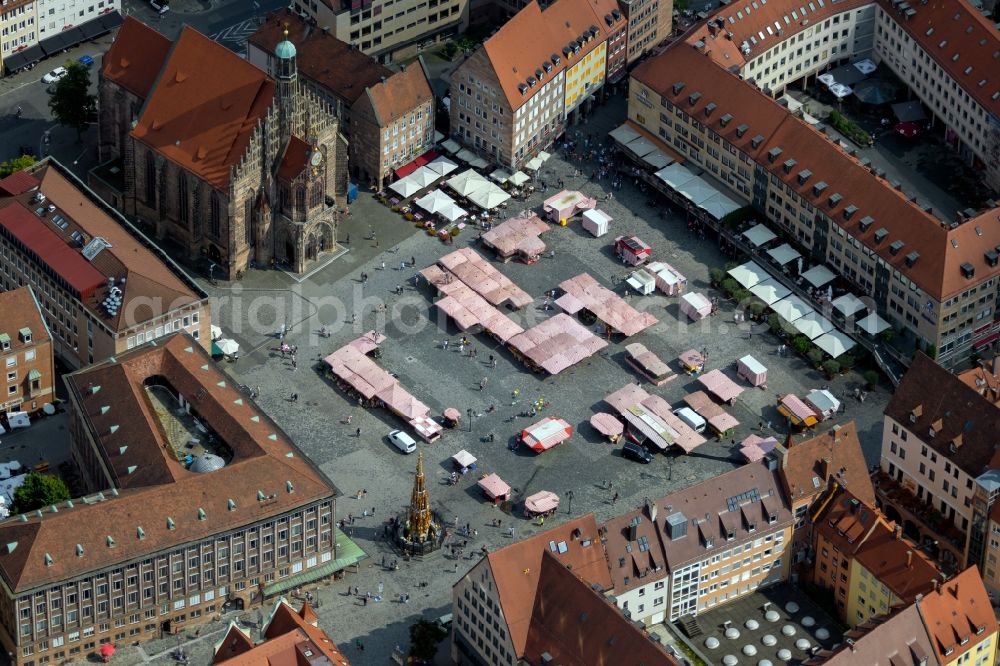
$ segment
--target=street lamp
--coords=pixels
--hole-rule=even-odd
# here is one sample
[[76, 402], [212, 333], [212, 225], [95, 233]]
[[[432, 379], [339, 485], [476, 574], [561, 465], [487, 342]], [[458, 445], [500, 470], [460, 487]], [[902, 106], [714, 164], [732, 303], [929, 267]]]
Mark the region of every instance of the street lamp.
[[566, 494], [568, 501], [568, 514], [572, 514], [572, 501], [574, 497], [574, 490], [568, 490]]
[[473, 408], [469, 408], [468, 407], [467, 412], [469, 419], [469, 432], [472, 432], [473, 428], [473, 420], [474, 412]]

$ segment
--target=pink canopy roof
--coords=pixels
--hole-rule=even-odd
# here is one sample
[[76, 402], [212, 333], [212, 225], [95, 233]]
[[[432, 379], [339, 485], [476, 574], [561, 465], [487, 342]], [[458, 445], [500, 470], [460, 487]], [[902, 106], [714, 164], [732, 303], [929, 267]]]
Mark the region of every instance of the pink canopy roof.
[[763, 438], [755, 434], [751, 434], [742, 441], [740, 452], [746, 458], [748, 462], [756, 462], [760, 460], [778, 444], [777, 440], [772, 437]]
[[698, 380], [701, 384], [720, 400], [724, 402], [730, 402], [740, 395], [745, 390], [732, 380], [719, 369], [714, 369], [700, 376]]
[[509, 496], [511, 489], [509, 485], [505, 482], [495, 473], [491, 473], [478, 481], [478, 486], [490, 497], [495, 499], [501, 497], [505, 497]]
[[608, 436], [620, 435], [624, 429], [623, 424], [615, 417], [611, 414], [605, 412], [601, 412], [593, 415], [590, 419], [591, 425], [602, 434]]
[[508, 301], [515, 307], [523, 307], [533, 302], [533, 298], [504, 275], [472, 248], [463, 248], [443, 256], [438, 262], [439, 266], [451, 273], [494, 306], [500, 305]]
[[781, 404], [785, 406], [794, 416], [800, 420], [804, 420], [811, 417], [816, 419], [817, 415], [813, 409], [808, 406], [805, 402], [793, 394], [788, 394], [781, 399]]
[[[603, 286], [589, 274], [585, 273], [561, 282], [559, 286], [603, 322], [626, 336], [630, 336], [640, 332], [658, 321], [652, 314], [639, 312], [616, 294]], [[556, 301], [562, 309], [565, 295]], [[578, 310], [573, 303], [574, 312]], [[564, 302], [569, 305], [569, 299]]]
[[348, 344], [365, 355], [377, 348], [386, 340], [386, 336], [374, 330], [372, 330]]
[[563, 190], [545, 200], [543, 208], [546, 212], [551, 214], [555, 213], [560, 218], [569, 218], [581, 211], [596, 208], [597, 204], [596, 199], [591, 198], [578, 191]]
[[707, 441], [673, 413], [670, 404], [660, 396], [650, 394], [636, 384], [630, 383], [606, 397], [605, 401], [618, 411], [630, 427], [640, 432], [659, 448], [664, 449], [671, 445], [675, 445], [688, 453]]
[[545, 250], [545, 244], [539, 239], [539, 235], [549, 230], [550, 225], [534, 214], [523, 214], [505, 221], [482, 235], [482, 241], [485, 246], [494, 248], [503, 257], [509, 257], [518, 252], [528, 256], [536, 256]]
[[701, 416], [718, 432], [725, 432], [739, 425], [738, 420], [717, 404], [703, 391], [698, 391], [688, 394], [684, 399], [685, 403]]
[[555, 374], [592, 355], [607, 346], [607, 342], [599, 338], [570, 316], [560, 313], [544, 321], [532, 328], [510, 338], [508, 344], [515, 350], [551, 374]]
[[478, 325], [501, 341], [506, 342], [512, 337], [523, 332], [523, 328], [514, 322], [480, 295], [459, 281], [455, 280], [442, 285], [442, 291], [448, 294], [436, 302], [437, 307], [454, 319], [461, 330], [468, 330]]
[[705, 362], [704, 356], [696, 350], [692, 349], [680, 354], [678, 358], [685, 367], [702, 367]]
[[530, 496], [525, 499], [525, 506], [529, 511], [537, 514], [544, 513], [555, 510], [559, 505], [559, 496], [553, 492], [544, 490], [536, 493]]
[[546, 417], [521, 432], [521, 439], [525, 444], [537, 452], [543, 452], [565, 441], [571, 437], [573, 430], [572, 426], [563, 419], [554, 417]]

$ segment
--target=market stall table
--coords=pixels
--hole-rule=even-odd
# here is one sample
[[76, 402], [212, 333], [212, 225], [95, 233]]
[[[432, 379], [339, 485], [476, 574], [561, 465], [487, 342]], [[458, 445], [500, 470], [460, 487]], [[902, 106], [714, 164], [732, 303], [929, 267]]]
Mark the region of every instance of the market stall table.
[[538, 453], [546, 451], [569, 439], [572, 435], [573, 429], [571, 425], [563, 419], [549, 416], [544, 418], [522, 431], [520, 440], [527, 446]]
[[477, 459], [469, 452], [463, 449], [451, 457], [456, 468], [463, 474], [467, 473], [468, 471], [476, 469], [477, 463]]
[[597, 208], [597, 200], [577, 191], [563, 190], [544, 201], [543, 209], [551, 221], [558, 223], [569, 219], [585, 210]]
[[650, 262], [643, 266], [643, 270], [654, 277], [656, 282], [656, 286], [665, 294], [669, 296], [677, 295], [685, 290], [687, 283], [687, 278], [668, 263], [656, 261], [658, 262]]
[[698, 381], [719, 400], [726, 403], [730, 403], [742, 394], [745, 389], [737, 384], [719, 369], [714, 369], [698, 377]]
[[678, 355], [678, 359], [684, 372], [690, 375], [696, 375], [704, 370], [705, 358], [701, 353], [693, 349], [691, 349]]
[[525, 499], [524, 516], [529, 517], [543, 515], [552, 515], [557, 509], [560, 501], [558, 495], [550, 491], [542, 490], [530, 496]]
[[778, 412], [789, 419], [792, 425], [796, 427], [811, 427], [815, 425], [819, 422], [818, 416], [812, 408], [799, 398], [791, 393], [781, 398], [777, 406]]
[[604, 398], [619, 413], [628, 425], [628, 437], [640, 444], [648, 441], [661, 450], [676, 446], [688, 454], [707, 440], [699, 434], [673, 413], [670, 404], [660, 396], [650, 394], [634, 383], [630, 383]]
[[670, 367], [655, 354], [651, 352], [642, 343], [631, 343], [626, 346], [626, 362], [650, 382], [658, 386], [675, 379], [676, 375]]
[[482, 490], [485, 497], [496, 503], [508, 500], [511, 494], [511, 487], [505, 482], [496, 473], [491, 473], [482, 477], [477, 483], [478, 487]]
[[624, 425], [613, 415], [605, 412], [601, 412], [593, 415], [590, 419], [590, 424], [601, 434], [609, 437], [614, 438], [622, 434], [624, 430]]
[[681, 295], [679, 307], [681, 313], [685, 315], [690, 319], [696, 321], [708, 316], [712, 313], [712, 305], [708, 298], [702, 294], [695, 292], [688, 292]]
[[763, 386], [767, 379], [767, 368], [764, 366], [751, 355], [746, 355], [737, 360], [737, 372], [738, 376], [744, 379], [754, 386]]

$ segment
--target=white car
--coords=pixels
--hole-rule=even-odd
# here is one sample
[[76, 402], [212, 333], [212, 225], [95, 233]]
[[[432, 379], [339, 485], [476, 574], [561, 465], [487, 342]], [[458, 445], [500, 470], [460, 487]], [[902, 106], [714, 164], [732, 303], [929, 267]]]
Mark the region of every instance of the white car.
[[401, 430], [393, 430], [388, 435], [389, 440], [402, 452], [406, 454], [413, 453], [417, 449], [415, 440], [408, 434]]
[[62, 79], [68, 74], [68, 70], [64, 67], [61, 66], [54, 69], [42, 77], [42, 82], [48, 84], [56, 82]]
[[164, 0], [151, 0], [151, 7], [155, 10], [160, 14], [164, 14], [169, 11], [169, 3]]

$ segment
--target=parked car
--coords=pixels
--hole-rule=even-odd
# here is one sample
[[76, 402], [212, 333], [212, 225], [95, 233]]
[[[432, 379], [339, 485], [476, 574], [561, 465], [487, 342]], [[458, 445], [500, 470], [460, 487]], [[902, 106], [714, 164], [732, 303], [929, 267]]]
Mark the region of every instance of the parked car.
[[160, 14], [164, 14], [169, 11], [169, 3], [164, 0], [151, 0], [150, 4], [154, 10], [155, 10]]
[[61, 66], [54, 69], [42, 77], [42, 82], [48, 84], [54, 83], [62, 79], [68, 74], [68, 70], [64, 67]]
[[622, 457], [630, 459], [643, 464], [649, 464], [652, 460], [652, 454], [642, 445], [626, 439], [623, 445], [622, 450]]
[[95, 61], [93, 57], [89, 55], [83, 55], [78, 58], [78, 62], [88, 67], [92, 67]]
[[401, 430], [394, 430], [389, 433], [388, 438], [401, 452], [408, 454], [413, 453], [417, 449], [415, 440], [408, 434]]

